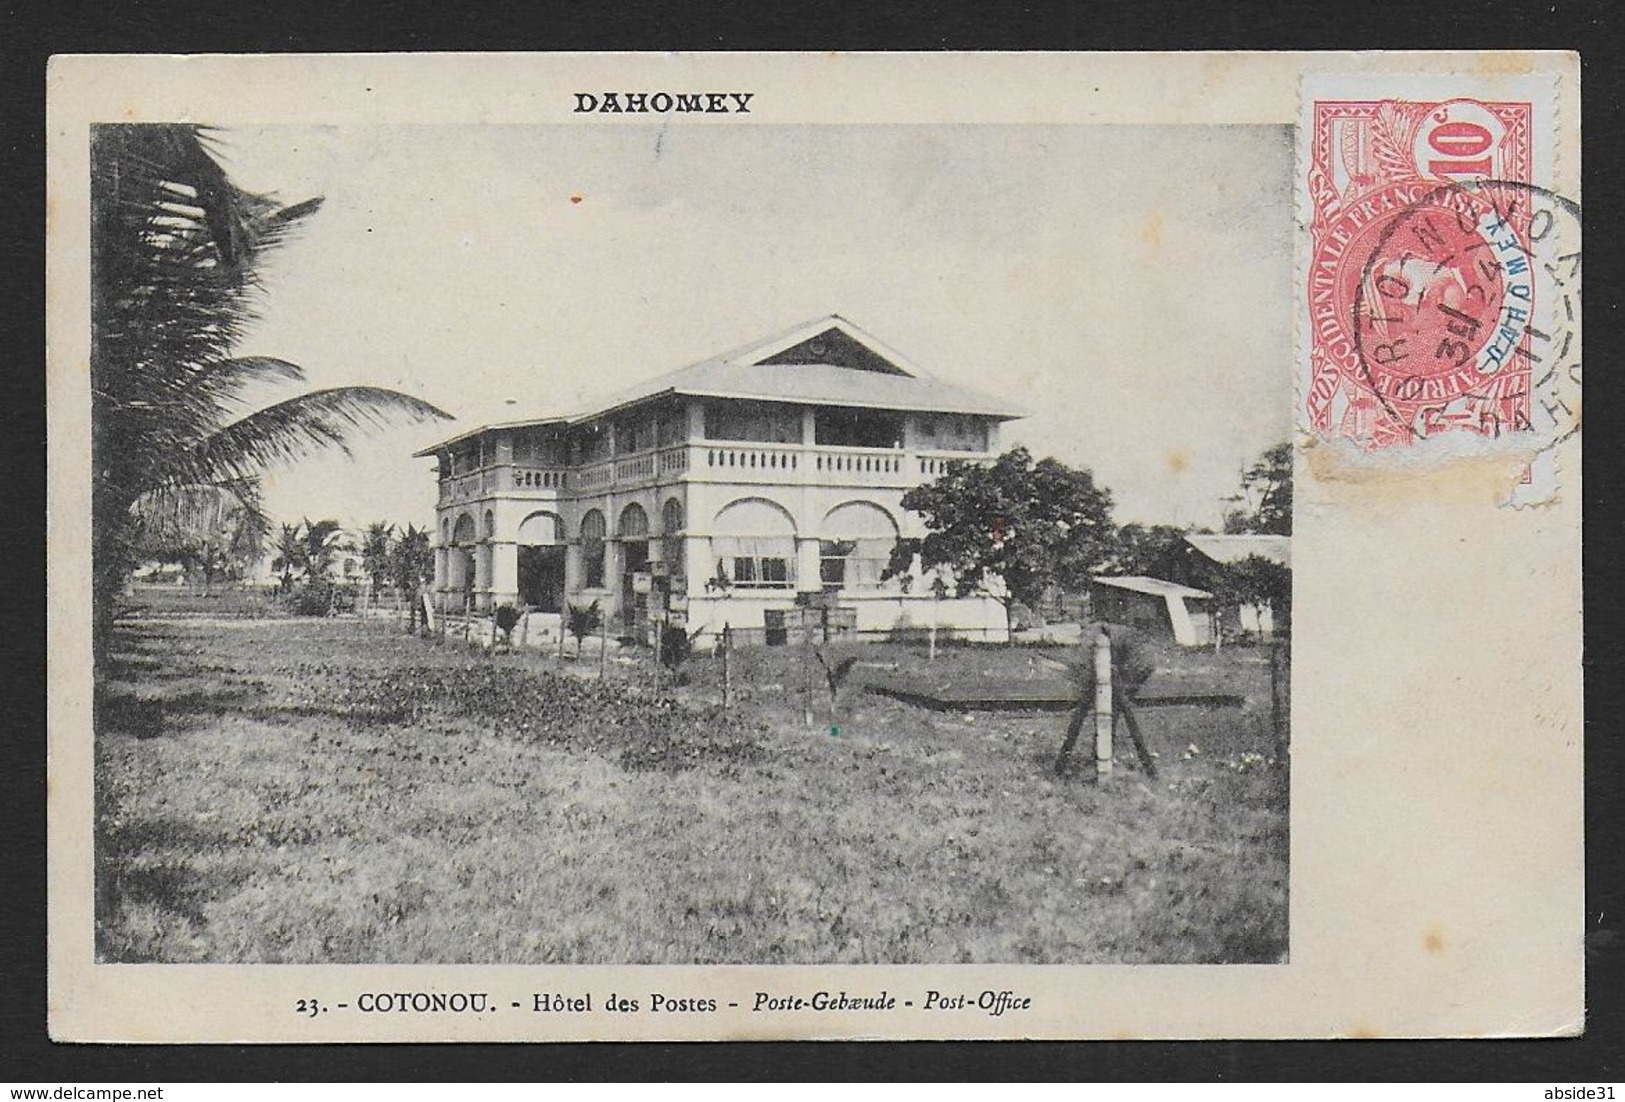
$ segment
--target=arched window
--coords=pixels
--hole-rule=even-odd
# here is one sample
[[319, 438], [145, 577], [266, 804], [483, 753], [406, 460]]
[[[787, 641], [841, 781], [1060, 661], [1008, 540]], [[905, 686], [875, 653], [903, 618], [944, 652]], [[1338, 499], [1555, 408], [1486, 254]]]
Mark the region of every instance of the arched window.
[[820, 580], [824, 587], [848, 589], [874, 588], [879, 586], [898, 536], [898, 528], [890, 514], [881, 506], [865, 501], [854, 501], [838, 505], [827, 514], [822, 527], [820, 543]]
[[475, 523], [472, 515], [466, 513], [459, 515], [452, 532], [452, 544], [457, 545], [472, 544], [475, 540]]
[[555, 513], [544, 511], [539, 511], [526, 516], [518, 527], [517, 542], [523, 546], [551, 546], [563, 543], [563, 519]]
[[670, 498], [663, 504], [661, 529], [662, 555], [671, 578], [680, 579], [686, 577], [686, 558], [682, 533], [686, 525], [683, 503], [679, 498]]
[[600, 510], [592, 509], [583, 517], [580, 530], [581, 553], [584, 575], [584, 587], [589, 588], [602, 588], [604, 584], [604, 560], [606, 528], [604, 515]]
[[635, 503], [630, 503], [621, 511], [617, 526], [617, 535], [623, 539], [638, 539], [647, 538], [649, 534], [649, 523], [647, 514], [641, 506]]
[[487, 539], [491, 539], [495, 537], [495, 523], [494, 512], [487, 509], [484, 515], [483, 536]]
[[712, 553], [718, 578], [739, 587], [785, 589], [794, 587], [796, 578], [795, 524], [789, 513], [781, 506], [762, 498], [748, 498], [733, 502], [718, 513], [713, 524]]

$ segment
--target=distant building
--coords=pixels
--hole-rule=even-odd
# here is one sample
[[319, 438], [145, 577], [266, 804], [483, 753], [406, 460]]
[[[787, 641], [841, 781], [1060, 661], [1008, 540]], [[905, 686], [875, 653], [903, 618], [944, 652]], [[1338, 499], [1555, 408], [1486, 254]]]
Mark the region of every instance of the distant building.
[[1151, 635], [1172, 639], [1181, 645], [1196, 646], [1212, 642], [1212, 593], [1162, 579], [1140, 576], [1122, 577], [1097, 577], [1092, 579], [1090, 595], [1093, 616], [1099, 621], [1131, 627]]
[[668, 610], [692, 632], [764, 627], [764, 613], [792, 608], [798, 596], [824, 592], [855, 614], [857, 630], [870, 633], [935, 625], [986, 638], [1004, 637], [1003, 607], [987, 597], [935, 599], [929, 578], [880, 579], [897, 538], [924, 535], [922, 520], [901, 508], [903, 493], [944, 473], [950, 461], [987, 461], [997, 452], [1000, 423], [1019, 416], [1006, 401], [940, 382], [845, 319], [831, 315], [665, 375], [577, 414], [482, 426], [417, 453], [438, 461], [435, 592], [442, 606], [487, 609], [509, 601], [552, 613], [594, 599], [626, 634], [644, 635], [650, 614]]
[[[1168, 574], [1171, 579], [1190, 585], [1218, 587], [1222, 571], [1253, 556], [1289, 568], [1291, 539], [1287, 535], [1264, 534], [1193, 534], [1186, 537], [1189, 553], [1185, 554]], [[1265, 636], [1273, 634], [1275, 627], [1274, 611], [1270, 606], [1246, 604], [1221, 610], [1227, 632], [1247, 632]]]
[[1217, 564], [1230, 565], [1253, 555], [1289, 568], [1291, 537], [1285, 535], [1263, 534], [1191, 534], [1186, 537], [1186, 542], [1203, 557]]

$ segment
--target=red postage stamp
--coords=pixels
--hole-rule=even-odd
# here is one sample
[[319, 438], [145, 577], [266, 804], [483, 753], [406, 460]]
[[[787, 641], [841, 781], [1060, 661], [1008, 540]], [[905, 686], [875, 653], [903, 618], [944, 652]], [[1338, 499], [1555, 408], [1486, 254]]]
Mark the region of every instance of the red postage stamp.
[[1476, 444], [1531, 431], [1531, 335], [1538, 289], [1530, 249], [1535, 150], [1534, 103], [1453, 98], [1427, 99], [1314, 99], [1306, 103], [1306, 172], [1308, 355], [1305, 401], [1309, 427], [1317, 436], [1348, 439], [1373, 453], [1449, 434]]

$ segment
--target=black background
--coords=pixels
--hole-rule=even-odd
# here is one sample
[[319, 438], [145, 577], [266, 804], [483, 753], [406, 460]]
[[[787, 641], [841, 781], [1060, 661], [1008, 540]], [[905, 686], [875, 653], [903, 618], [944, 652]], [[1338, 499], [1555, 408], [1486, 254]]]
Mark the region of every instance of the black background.
[[[0, 408], [6, 416], [3, 515], [8, 522], [0, 641], [9, 690], [0, 699], [0, 886], [0, 1080], [18, 1083], [247, 1081], [866, 1080], [1524, 1081], [1568, 1084], [1622, 1079], [1620, 821], [1621, 600], [1620, 395], [1612, 377], [1620, 365], [1621, 89], [1618, 4], [1598, 3], [1167, 3], [942, 5], [836, 1], [731, 6], [669, 3], [311, 2], [192, 4], [164, 0], [34, 3], [0, 2], [0, 120], [4, 281], [0, 286]], [[1584, 284], [1588, 373], [1585, 401], [1588, 1032], [1579, 1039], [1435, 1042], [719, 1044], [623, 1045], [122, 1046], [54, 1045], [45, 1035], [44, 532], [44, 235], [44, 89], [46, 57], [54, 53], [135, 53], [519, 50], [888, 50], [1463, 49], [1578, 49], [1582, 57], [1585, 228], [1591, 247]], [[1504, 645], [1517, 646], [1519, 624], [1541, 617], [1543, 610], [1507, 608]]]

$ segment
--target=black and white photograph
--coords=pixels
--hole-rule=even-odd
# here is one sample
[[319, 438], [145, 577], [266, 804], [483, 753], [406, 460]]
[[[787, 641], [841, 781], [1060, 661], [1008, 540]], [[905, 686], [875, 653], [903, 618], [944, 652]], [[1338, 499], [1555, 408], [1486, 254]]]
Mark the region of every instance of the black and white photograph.
[[[1470, 770], [1514, 767], [1543, 801], [1577, 779], [1563, 750], [1459, 754], [1475, 692], [1463, 659], [1497, 564], [1578, 538], [1559, 496], [1537, 511], [1506, 506], [1508, 451], [1436, 458], [1307, 432], [1301, 371], [1308, 332], [1298, 68], [1261, 60], [1234, 70], [1165, 59], [1169, 79], [1216, 95], [1144, 106], [1126, 61], [1064, 62], [1108, 89], [1100, 105], [1024, 117], [1005, 102], [965, 122], [843, 99], [841, 88], [888, 88], [877, 58], [831, 85], [828, 117], [786, 108], [798, 83], [742, 58], [671, 68], [561, 60], [533, 108], [499, 96], [501, 63], [314, 61], [257, 70], [278, 88], [309, 81], [311, 107], [256, 114], [237, 97], [211, 114], [201, 70], [126, 116], [86, 108], [72, 165], [85, 225], [58, 244], [85, 278], [82, 436], [83, 500], [87, 554], [52, 551], [86, 585], [65, 624], [84, 656], [82, 728], [55, 702], [54, 767], [81, 785], [50, 828], [63, 852], [55, 975], [73, 979], [71, 1036], [180, 1038], [131, 1016], [133, 985], [243, 982], [242, 1035], [281, 1040], [797, 1037], [1412, 1035], [1477, 1017], [1457, 995], [1393, 1000], [1396, 1018], [1370, 1024], [1357, 997], [1282, 1024], [1389, 944], [1389, 986], [1479, 960], [1484, 933], [1468, 890], [1511, 821]], [[1520, 655], [1473, 662], [1518, 699], [1495, 701], [1505, 734], [1567, 723], [1561, 614]], [[1384, 180], [1342, 136], [1330, 144], [1346, 199]], [[1517, 585], [1562, 591], [1579, 577], [1551, 558]], [[1015, 60], [957, 67], [992, 89]], [[1456, 554], [1472, 533], [1494, 533], [1483, 562]], [[1439, 72], [1395, 92], [1446, 99]], [[104, 982], [127, 992], [92, 1012], [85, 992]], [[448, 91], [432, 108], [402, 75]], [[1480, 116], [1456, 107], [1442, 141]], [[1571, 887], [1555, 861], [1550, 902]]]
[[1292, 468], [1288, 377], [1291, 135], [1282, 127], [448, 127], [307, 129], [108, 124], [92, 131], [95, 278], [98, 954], [124, 962], [701, 964], [1277, 963], [1287, 956], [1288, 645]]

